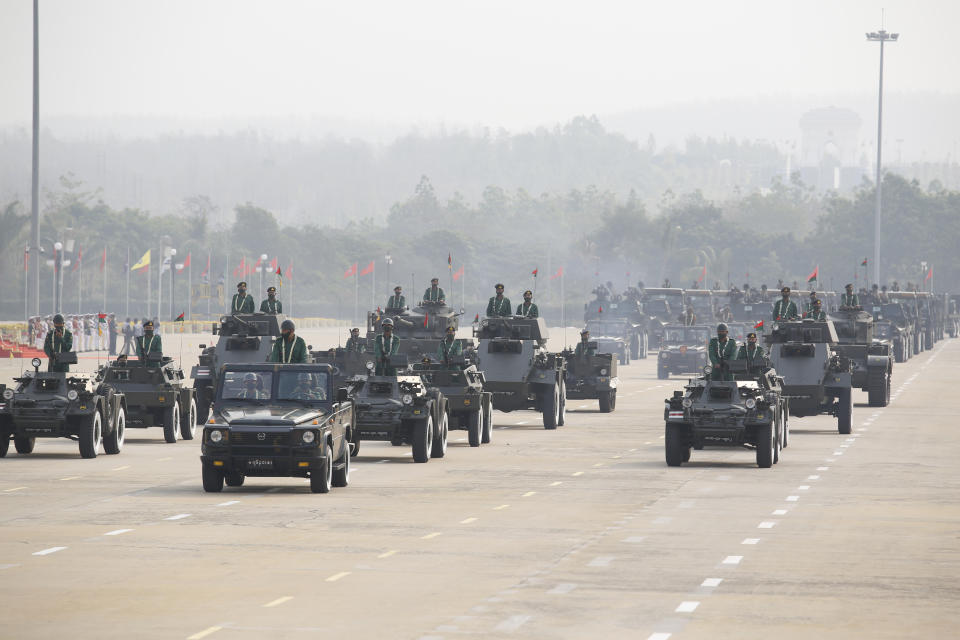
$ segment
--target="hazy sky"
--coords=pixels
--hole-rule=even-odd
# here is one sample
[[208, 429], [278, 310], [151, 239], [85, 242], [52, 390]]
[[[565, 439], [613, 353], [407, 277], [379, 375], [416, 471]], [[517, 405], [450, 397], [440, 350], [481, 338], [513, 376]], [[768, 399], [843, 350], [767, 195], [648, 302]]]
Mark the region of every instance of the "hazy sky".
[[[902, 32], [901, 41], [888, 47], [886, 75], [889, 90], [960, 92], [960, 39], [954, 35], [960, 20], [960, 3], [955, 0], [864, 0], [619, 2], [441, 1], [143, 0], [40, 0], [41, 33], [42, 113], [63, 116], [153, 115], [193, 117], [315, 115], [391, 121], [438, 121], [501, 125], [513, 128], [566, 120], [579, 113], [605, 113], [672, 103], [770, 95], [876, 91], [879, 46], [865, 42], [864, 32], [879, 28], [884, 5], [888, 30]], [[30, 117], [32, 1], [0, 0], [0, 123], [27, 123]]]

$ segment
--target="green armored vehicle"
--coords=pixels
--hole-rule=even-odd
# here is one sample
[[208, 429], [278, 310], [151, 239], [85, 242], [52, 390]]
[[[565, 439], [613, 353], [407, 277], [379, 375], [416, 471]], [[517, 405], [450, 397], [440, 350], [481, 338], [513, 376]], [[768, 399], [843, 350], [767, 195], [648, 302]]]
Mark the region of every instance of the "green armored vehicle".
[[890, 343], [894, 361], [898, 363], [906, 362], [913, 354], [914, 337], [913, 339], [914, 322], [902, 304], [897, 302], [873, 304], [868, 307], [874, 321], [874, 334], [876, 338]]
[[869, 407], [886, 407], [889, 401], [894, 358], [891, 352], [891, 343], [875, 338], [873, 317], [870, 313], [857, 309], [846, 309], [831, 312], [828, 317], [832, 320], [838, 336], [838, 343], [834, 350], [850, 362], [851, 378], [852, 386], [867, 392]]
[[126, 399], [126, 426], [132, 428], [143, 428], [162, 426], [166, 443], [175, 443], [178, 439], [193, 440], [196, 431], [198, 418], [194, 390], [186, 385], [183, 372], [170, 357], [161, 357], [159, 353], [150, 353], [146, 361], [130, 360], [123, 356], [102, 366], [97, 373], [97, 381], [123, 394]]
[[[572, 349], [561, 352], [566, 360], [566, 369], [564, 387], [567, 399], [598, 399], [600, 413], [608, 413], [615, 410], [617, 389], [619, 385], [618, 370], [618, 360], [612, 353], [599, 353], [596, 341], [586, 342], [587, 350], [578, 356]], [[591, 354], [592, 349], [595, 353]]]
[[438, 389], [446, 402], [447, 413], [449, 417], [449, 429], [467, 430], [469, 446], [474, 447], [491, 442], [493, 427], [492, 402], [491, 393], [483, 390], [484, 374], [460, 355], [449, 359], [447, 363], [421, 363], [414, 366], [415, 373], [419, 373], [428, 387]]
[[[431, 356], [435, 354], [440, 343], [444, 339], [448, 327], [452, 326], [455, 330], [459, 328], [459, 320], [463, 312], [457, 312], [443, 303], [438, 302], [420, 301], [417, 306], [411, 309], [380, 311], [368, 313], [367, 320], [367, 341], [370, 345], [382, 331], [382, 322], [389, 317], [393, 322], [394, 335], [400, 338], [400, 353], [408, 355], [411, 362], [419, 361], [425, 356]], [[465, 351], [473, 350], [472, 340], [463, 345]]]

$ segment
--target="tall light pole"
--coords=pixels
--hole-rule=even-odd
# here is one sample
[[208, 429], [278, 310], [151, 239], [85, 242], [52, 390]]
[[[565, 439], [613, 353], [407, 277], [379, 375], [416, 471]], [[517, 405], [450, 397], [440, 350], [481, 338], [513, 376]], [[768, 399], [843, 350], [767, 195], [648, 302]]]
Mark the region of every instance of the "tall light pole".
[[258, 268], [259, 276], [259, 285], [260, 295], [263, 296], [263, 274], [267, 267], [266, 261], [268, 260], [268, 255], [264, 252], [260, 257], [260, 267]]
[[40, 249], [39, 226], [39, 35], [38, 0], [34, 0], [33, 7], [33, 100], [32, 123], [32, 179], [31, 202], [31, 225], [30, 246], [28, 258], [32, 275], [29, 279], [32, 291], [28, 295], [32, 296], [34, 315], [40, 315]]
[[390, 266], [393, 262], [391, 254], [389, 252], [384, 256], [384, 260], [386, 264], [386, 276], [387, 292], [388, 290], [387, 296], [389, 296], [391, 291], [390, 284]]
[[882, 29], [877, 32], [867, 32], [866, 37], [869, 42], [880, 42], [879, 85], [877, 137], [876, 186], [874, 265], [874, 282], [880, 284], [880, 255], [881, 233], [881, 206], [882, 198], [881, 193], [882, 161], [882, 116], [883, 94], [883, 77], [884, 43], [889, 42], [894, 42], [898, 40], [899, 34], [895, 33], [889, 33]]

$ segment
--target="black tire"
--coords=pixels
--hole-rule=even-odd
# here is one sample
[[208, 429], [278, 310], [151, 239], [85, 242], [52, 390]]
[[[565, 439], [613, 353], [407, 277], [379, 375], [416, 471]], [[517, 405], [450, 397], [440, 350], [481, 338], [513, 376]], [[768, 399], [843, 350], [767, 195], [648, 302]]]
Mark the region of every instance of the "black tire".
[[204, 464], [202, 467], [202, 482], [204, 491], [215, 493], [223, 491], [224, 481], [224, 474], [213, 466]]
[[636, 359], [640, 359], [640, 343], [641, 339], [639, 335], [635, 334], [631, 337], [630, 346], [630, 354], [631, 358]]
[[179, 401], [175, 400], [171, 406], [164, 409], [163, 416], [163, 426], [164, 438], [167, 443], [175, 443], [180, 436], [180, 412]]
[[209, 417], [211, 407], [210, 396], [210, 391], [204, 387], [194, 387], [194, 396], [196, 400], [197, 412], [197, 421], [200, 425], [206, 423]]
[[607, 391], [599, 394], [599, 411], [602, 413], [609, 413], [612, 411], [611, 398], [613, 392]]
[[478, 447], [481, 443], [481, 439], [483, 427], [483, 410], [481, 406], [475, 411], [469, 414], [467, 422], [468, 440], [470, 447]]
[[332, 487], [333, 463], [332, 454], [329, 446], [326, 446], [324, 459], [319, 470], [312, 471], [310, 477], [310, 488], [312, 493], [328, 493]]
[[484, 407], [484, 414], [481, 441], [482, 444], [487, 444], [491, 442], [493, 429], [492, 406], [492, 400], [488, 399]]
[[343, 443], [341, 456], [338, 462], [341, 468], [334, 468], [332, 476], [332, 486], [337, 487], [346, 487], [349, 483], [350, 459], [350, 450], [349, 443], [344, 440]]
[[35, 447], [35, 437], [19, 436], [15, 436], [14, 441], [15, 448], [18, 454], [28, 454], [32, 453]]
[[894, 344], [894, 356], [895, 362], [900, 363], [905, 362], [904, 353], [904, 344], [902, 340], [897, 340]]
[[441, 415], [440, 422], [437, 428], [437, 432], [434, 437], [432, 446], [430, 452], [432, 458], [444, 458], [448, 446], [449, 424], [449, 419], [448, 415], [444, 409]]
[[782, 431], [782, 448], [787, 448], [789, 443], [789, 412], [785, 408], [781, 408], [781, 418], [783, 426]]
[[359, 453], [360, 447], [360, 439], [359, 432], [355, 428], [351, 430], [351, 434], [350, 447], [351, 457], [355, 457]]
[[890, 393], [890, 373], [885, 369], [881, 372], [870, 372], [868, 375], [868, 404], [872, 407], [884, 407], [888, 405]]
[[413, 422], [413, 442], [412, 449], [414, 462], [419, 463], [425, 463], [429, 461], [433, 443], [434, 428], [432, 416]]
[[681, 431], [681, 427], [677, 425], [665, 424], [665, 453], [666, 465], [674, 467], [679, 466], [684, 462], [684, 458], [689, 456], [689, 447], [686, 446], [683, 440], [683, 435]]
[[566, 392], [565, 385], [565, 380], [561, 380], [559, 388], [559, 402], [560, 404], [558, 412], [558, 426], [565, 426], [566, 401], [565, 392]]
[[658, 367], [657, 372], [657, 377], [662, 380], [669, 379], [669, 371], [660, 367]]
[[95, 409], [89, 416], [85, 416], [79, 430], [79, 445], [80, 453], [83, 458], [96, 458], [102, 439], [102, 418], [99, 410]]
[[769, 427], [761, 429], [757, 434], [756, 451], [756, 459], [758, 467], [763, 468], [771, 468], [774, 461], [776, 442], [776, 438], [774, 434], [775, 424], [771, 423]]
[[838, 394], [838, 433], [843, 434], [850, 434], [852, 423], [852, 395], [850, 389], [841, 389]]
[[558, 393], [559, 389], [558, 385], [553, 385], [550, 389], [542, 393], [541, 402], [541, 406], [544, 428], [547, 430], [553, 430], [557, 428], [559, 404]]
[[223, 474], [223, 478], [225, 482], [228, 487], [240, 487], [245, 483], [245, 477], [242, 473], [236, 472], [229, 473]]
[[774, 431], [774, 441], [773, 464], [777, 464], [779, 462], [780, 454], [782, 447], [782, 420], [777, 419], [773, 421]]
[[117, 413], [114, 428], [104, 436], [103, 445], [105, 453], [112, 455], [119, 454], [122, 450], [125, 439], [125, 414], [123, 408], [119, 407]]
[[649, 352], [649, 339], [648, 335], [645, 331], [641, 336], [641, 344], [639, 354], [639, 359], [647, 359]]
[[0, 458], [4, 458], [7, 454], [9, 449], [10, 439], [9, 435], [5, 434], [0, 435]]
[[183, 440], [193, 440], [196, 433], [198, 418], [197, 405], [195, 399], [191, 399], [188, 411], [182, 413], [181, 418], [180, 434]]

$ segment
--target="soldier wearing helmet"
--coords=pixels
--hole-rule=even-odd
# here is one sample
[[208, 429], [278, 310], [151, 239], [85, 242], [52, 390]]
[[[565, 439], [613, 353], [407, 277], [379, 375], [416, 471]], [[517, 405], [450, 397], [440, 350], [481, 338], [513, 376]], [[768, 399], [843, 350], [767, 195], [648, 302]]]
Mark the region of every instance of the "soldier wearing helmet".
[[576, 346], [574, 354], [576, 357], [596, 355], [597, 350], [595, 345], [590, 345], [589, 342], [590, 334], [589, 330], [585, 329], [581, 331], [581, 341]]
[[261, 388], [261, 381], [259, 376], [253, 372], [247, 372], [243, 378], [243, 389], [237, 397], [241, 399], [264, 399], [265, 395]]
[[286, 318], [281, 324], [281, 336], [275, 340], [269, 361], [283, 364], [298, 363], [307, 363], [307, 351], [306, 346], [302, 338], [295, 335], [295, 326], [292, 320]]
[[306, 400], [326, 400], [325, 389], [315, 384], [312, 374], [303, 372], [298, 374], [296, 379], [297, 383], [295, 388], [290, 392], [289, 396], [291, 399]]
[[805, 313], [803, 317], [819, 321], [826, 320], [826, 315], [822, 308], [822, 303], [820, 299], [813, 300], [813, 302], [809, 311]]
[[48, 372], [69, 372], [69, 365], [63, 364], [58, 364], [54, 362], [55, 354], [71, 352], [73, 344], [73, 337], [71, 331], [65, 328], [64, 317], [58, 313], [53, 317], [53, 331], [48, 331], [44, 343], [44, 352], [49, 357], [48, 366]]
[[730, 372], [727, 363], [737, 357], [737, 348], [736, 341], [728, 336], [728, 326], [724, 323], [717, 324], [717, 336], [711, 339], [708, 346], [708, 354], [712, 368], [711, 377], [712, 380], [733, 380], [733, 376]]
[[441, 304], [445, 304], [445, 295], [443, 289], [439, 287], [439, 279], [435, 277], [431, 279], [431, 286], [425, 290], [423, 297], [423, 302], [433, 302]]
[[389, 356], [398, 354], [399, 350], [400, 339], [393, 334], [393, 319], [387, 318], [382, 321], [381, 327], [382, 333], [375, 338], [374, 343], [375, 371], [375, 375], [396, 376], [397, 372], [395, 367], [389, 366]]

